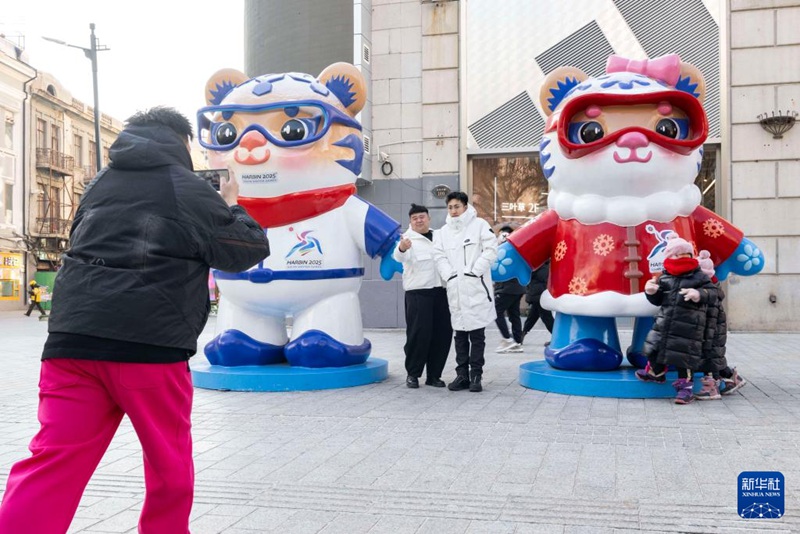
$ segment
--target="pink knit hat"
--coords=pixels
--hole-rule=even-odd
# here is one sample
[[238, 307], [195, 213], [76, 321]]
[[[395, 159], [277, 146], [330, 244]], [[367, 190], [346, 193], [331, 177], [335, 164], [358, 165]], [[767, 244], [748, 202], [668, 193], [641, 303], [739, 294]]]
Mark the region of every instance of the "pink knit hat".
[[676, 233], [672, 233], [667, 236], [667, 243], [664, 250], [664, 258], [671, 258], [681, 254], [689, 254], [694, 255], [694, 250], [692, 245], [689, 242], [679, 237]]
[[698, 262], [702, 272], [710, 278], [710, 279], [714, 277], [715, 273], [714, 264], [710, 257], [710, 253], [706, 250], [701, 250], [698, 255]]

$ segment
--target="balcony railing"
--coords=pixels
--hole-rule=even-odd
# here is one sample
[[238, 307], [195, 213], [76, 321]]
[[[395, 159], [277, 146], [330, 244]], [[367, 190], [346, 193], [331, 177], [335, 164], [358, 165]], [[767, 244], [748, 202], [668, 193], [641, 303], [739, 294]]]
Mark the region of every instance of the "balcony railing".
[[74, 159], [73, 157], [51, 149], [41, 148], [36, 148], [36, 168], [52, 170], [67, 175], [72, 175], [74, 167]]
[[48, 218], [37, 218], [36, 221], [39, 228], [39, 233], [42, 235], [46, 235], [65, 236], [68, 232], [71, 221], [68, 219], [46, 217]]

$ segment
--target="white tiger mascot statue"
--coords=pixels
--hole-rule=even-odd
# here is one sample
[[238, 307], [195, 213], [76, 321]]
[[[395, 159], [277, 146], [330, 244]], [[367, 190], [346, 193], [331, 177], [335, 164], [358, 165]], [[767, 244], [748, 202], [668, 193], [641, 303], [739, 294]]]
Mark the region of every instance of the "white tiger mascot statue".
[[[374, 206], [356, 196], [355, 181], [360, 172], [363, 156], [361, 125], [355, 118], [367, 100], [365, 79], [354, 65], [337, 63], [325, 68], [318, 77], [301, 73], [270, 74], [251, 78], [234, 69], [223, 69], [212, 76], [206, 84], [206, 106], [198, 111], [199, 141], [208, 150], [211, 167], [231, 169], [240, 186], [239, 204], [266, 229], [272, 255], [246, 272], [237, 273], [213, 272], [221, 292], [216, 337], [204, 347], [210, 364], [226, 366], [261, 365], [285, 362], [302, 367], [343, 367], [366, 362], [372, 346], [363, 335], [358, 293], [364, 273], [362, 254], [386, 259], [380, 269], [386, 279], [392, 275], [391, 252], [399, 238], [400, 225]], [[287, 333], [287, 320], [292, 317], [291, 338]]]

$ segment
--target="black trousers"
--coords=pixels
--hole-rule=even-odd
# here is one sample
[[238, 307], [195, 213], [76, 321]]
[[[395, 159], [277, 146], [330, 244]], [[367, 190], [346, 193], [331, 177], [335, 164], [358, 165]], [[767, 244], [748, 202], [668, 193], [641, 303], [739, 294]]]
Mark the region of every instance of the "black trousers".
[[41, 314], [42, 315], [46, 315], [46, 313], [39, 302], [35, 302], [31, 301], [28, 309], [25, 315], [29, 317], [31, 313], [34, 309], [38, 309], [38, 310]]
[[455, 331], [455, 338], [456, 360], [457, 365], [456, 369], [457, 375], [468, 377], [470, 369], [475, 374], [482, 375], [482, 369], [485, 362], [484, 358], [485, 344], [485, 327], [470, 331]]
[[541, 319], [548, 331], [552, 334], [554, 322], [553, 316], [550, 310], [542, 308], [540, 302], [540, 294], [533, 302], [529, 302], [530, 306], [526, 320], [523, 327], [523, 331], [527, 333], [533, 329], [538, 319]]
[[[514, 341], [517, 343], [522, 343], [522, 325], [520, 311], [520, 302], [523, 295], [503, 294], [497, 294], [495, 297], [496, 323], [503, 338], [508, 339], [513, 336]], [[511, 326], [511, 333], [509, 333], [508, 325], [505, 318], [507, 312]]]
[[407, 339], [404, 349], [406, 357], [405, 366], [408, 375], [419, 378], [422, 374], [423, 368], [427, 367], [427, 380], [439, 379], [445, 366], [452, 340], [452, 328], [446, 290], [442, 288], [427, 289], [407, 291], [405, 295], [405, 311], [407, 327]]

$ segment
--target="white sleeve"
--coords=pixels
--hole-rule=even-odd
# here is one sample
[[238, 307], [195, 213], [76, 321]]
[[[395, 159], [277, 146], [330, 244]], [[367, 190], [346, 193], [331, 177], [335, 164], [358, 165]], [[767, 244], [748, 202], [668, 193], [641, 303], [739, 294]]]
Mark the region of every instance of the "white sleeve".
[[489, 272], [493, 263], [497, 260], [497, 240], [487, 222], [483, 221], [480, 236], [482, 250], [481, 254], [474, 263], [472, 270], [474, 275], [481, 276]]
[[[392, 255], [393, 259], [398, 262], [403, 263], [411, 261], [411, 249], [409, 249], [404, 252], [400, 251], [399, 247], [400, 243], [398, 242], [393, 251]], [[401, 239], [408, 237], [405, 233], [401, 235]]]
[[443, 282], [446, 283], [455, 271], [450, 263], [444, 250], [444, 245], [442, 241], [442, 231], [440, 230], [434, 232], [433, 247], [433, 252], [436, 268]]

